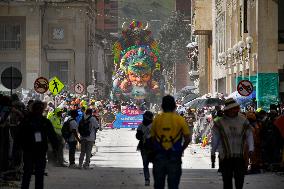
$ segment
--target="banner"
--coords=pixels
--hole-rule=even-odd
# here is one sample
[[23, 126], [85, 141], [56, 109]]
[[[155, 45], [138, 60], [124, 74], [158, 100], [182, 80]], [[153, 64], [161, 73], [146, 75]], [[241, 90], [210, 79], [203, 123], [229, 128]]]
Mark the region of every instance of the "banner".
[[139, 110], [127, 109], [123, 109], [121, 113], [116, 114], [116, 119], [113, 124], [114, 128], [136, 128], [142, 123], [143, 117], [143, 112]]

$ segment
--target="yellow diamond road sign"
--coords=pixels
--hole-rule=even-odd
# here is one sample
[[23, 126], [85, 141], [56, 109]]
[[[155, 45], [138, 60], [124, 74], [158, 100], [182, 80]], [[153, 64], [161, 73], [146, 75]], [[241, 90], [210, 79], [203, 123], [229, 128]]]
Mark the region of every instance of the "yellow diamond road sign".
[[61, 92], [61, 91], [64, 87], [64, 84], [56, 77], [52, 77], [54, 78], [50, 79], [49, 86], [49, 91], [54, 95], [56, 95]]

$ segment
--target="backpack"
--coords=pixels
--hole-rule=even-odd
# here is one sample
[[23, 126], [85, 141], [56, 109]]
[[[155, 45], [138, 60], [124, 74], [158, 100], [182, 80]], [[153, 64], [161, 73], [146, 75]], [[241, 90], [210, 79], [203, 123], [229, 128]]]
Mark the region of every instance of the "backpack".
[[89, 118], [85, 119], [83, 117], [79, 123], [78, 130], [80, 134], [82, 137], [86, 137], [90, 136], [91, 132], [90, 125], [89, 127], [90, 123], [90, 118], [93, 116], [89, 116]]
[[70, 129], [70, 122], [75, 119], [70, 119], [66, 121], [63, 123], [63, 126], [61, 130], [62, 136], [65, 140], [66, 141], [71, 137], [72, 131]]

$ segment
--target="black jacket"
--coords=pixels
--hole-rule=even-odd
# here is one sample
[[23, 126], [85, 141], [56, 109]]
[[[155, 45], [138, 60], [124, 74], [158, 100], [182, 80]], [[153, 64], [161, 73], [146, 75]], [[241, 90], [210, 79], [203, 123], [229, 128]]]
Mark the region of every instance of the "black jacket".
[[[46, 118], [43, 116], [36, 116], [32, 114], [28, 114], [25, 118], [21, 123], [19, 127], [18, 137], [17, 138], [17, 142], [24, 152], [41, 155], [46, 154], [48, 147], [48, 142], [50, 142], [52, 146], [53, 150], [57, 151], [58, 147], [58, 139], [51, 122]], [[40, 136], [41, 140], [36, 142], [36, 134]]]

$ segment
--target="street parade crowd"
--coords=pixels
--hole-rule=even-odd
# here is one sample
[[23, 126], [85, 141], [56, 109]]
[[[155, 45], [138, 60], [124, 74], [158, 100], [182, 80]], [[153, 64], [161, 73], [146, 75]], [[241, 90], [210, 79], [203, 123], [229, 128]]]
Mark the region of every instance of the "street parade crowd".
[[[204, 147], [211, 144], [212, 152], [212, 168], [215, 167], [216, 156], [214, 152], [218, 152], [219, 172], [232, 176], [240, 175], [239, 183], [237, 189], [242, 188], [243, 180], [242, 174], [234, 167], [228, 170], [228, 166], [234, 163], [238, 165], [244, 163], [246, 169], [243, 174], [261, 173], [263, 171], [283, 171], [284, 163], [283, 133], [284, 113], [280, 106], [271, 105], [268, 112], [262, 109], [256, 109], [249, 107], [240, 113], [240, 106], [232, 99], [227, 99], [224, 104], [212, 107], [193, 108], [187, 107], [176, 113], [179, 102], [175, 102], [173, 97], [169, 96], [164, 97], [161, 108], [157, 105], [151, 106], [151, 111], [147, 110], [146, 104], [136, 104], [132, 102], [113, 102], [109, 100], [97, 100], [91, 97], [74, 95], [65, 92], [55, 97], [48, 95], [20, 99], [16, 94], [10, 96], [0, 95], [0, 108], [1, 112], [0, 123], [0, 183], [10, 180], [22, 180], [22, 189], [28, 189], [31, 177], [34, 174], [36, 189], [43, 188], [43, 179], [47, 162], [56, 166], [83, 169], [89, 169], [93, 146], [96, 140], [96, 134], [108, 124], [103, 115], [115, 114], [121, 111], [121, 107], [126, 106], [131, 109], [143, 111], [143, 122], [138, 126], [136, 137], [139, 141], [137, 149], [141, 151], [143, 162], [146, 187], [150, 185], [150, 176], [148, 166], [150, 162], [156, 162], [153, 169], [155, 188], [164, 188], [165, 182], [165, 175], [169, 176], [168, 183], [170, 188], [178, 188], [179, 181], [181, 174], [181, 155], [186, 148], [190, 141], [194, 143], [199, 143]], [[242, 131], [240, 127], [235, 129], [245, 132], [246, 144], [241, 143], [237, 138], [235, 142], [227, 141], [226, 145], [222, 139], [227, 130], [219, 131], [222, 127], [226, 128], [241, 123], [246, 129]], [[172, 128], [160, 129], [165, 123], [169, 123], [178, 128], [164, 134], [166, 129], [170, 130]], [[226, 160], [228, 153], [221, 150], [220, 145], [225, 146], [230, 146], [230, 158]], [[244, 147], [244, 162], [239, 161], [239, 147]], [[75, 164], [75, 153], [77, 149], [81, 151], [78, 165]], [[69, 151], [69, 159], [65, 160], [63, 156], [63, 150], [67, 147]], [[224, 184], [230, 185], [230, 178], [223, 178]], [[174, 163], [169, 163], [168, 156], [175, 159]], [[154, 143], [149, 140], [153, 137], [158, 139]], [[153, 146], [158, 146], [159, 151], [153, 150]], [[48, 146], [52, 146], [52, 152]]]
[[[258, 109], [253, 108], [253, 106], [248, 106], [242, 110], [240, 110], [241, 114], [248, 120], [252, 130], [254, 142], [254, 151], [253, 155], [251, 159], [248, 158], [246, 153], [246, 164], [248, 168], [247, 173], [259, 173], [264, 170], [268, 171], [279, 170], [284, 168], [284, 151], [283, 147], [284, 137], [283, 129], [284, 125], [284, 115], [283, 106], [271, 104], [268, 112], [260, 108]], [[219, 106], [207, 107], [203, 107], [199, 109], [191, 109], [189, 106], [179, 113], [186, 119], [189, 126], [193, 132], [192, 141], [194, 143], [201, 143], [202, 147], [211, 144], [212, 140], [212, 129], [218, 120], [224, 116], [224, 106], [218, 105]]]

